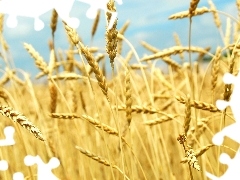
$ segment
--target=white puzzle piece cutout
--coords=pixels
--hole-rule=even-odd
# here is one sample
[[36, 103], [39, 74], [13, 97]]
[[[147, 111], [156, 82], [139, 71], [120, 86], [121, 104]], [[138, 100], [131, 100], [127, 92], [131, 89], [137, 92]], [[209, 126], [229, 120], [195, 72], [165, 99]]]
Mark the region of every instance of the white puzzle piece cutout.
[[225, 136], [227, 136], [240, 144], [240, 113], [239, 109], [240, 105], [240, 73], [236, 76], [231, 75], [233, 74], [227, 73], [223, 76], [223, 82], [226, 84], [233, 84], [234, 86], [230, 99], [228, 102], [223, 100], [218, 100], [216, 101], [216, 105], [218, 109], [223, 110], [228, 106], [230, 106], [233, 113], [234, 118], [236, 122], [224, 128], [213, 137], [213, 143], [217, 145], [221, 145], [223, 143], [224, 137]]
[[228, 154], [224, 153], [221, 154], [219, 160], [222, 164], [224, 164], [228, 165], [228, 169], [221, 177], [217, 177], [207, 172], [206, 174], [208, 178], [212, 179], [213, 180], [239, 180], [240, 176], [239, 163], [240, 165], [240, 149], [239, 149], [236, 154], [234, 158], [232, 159], [230, 158]]
[[[25, 17], [29, 17], [34, 19], [34, 28], [37, 32], [44, 28], [44, 22], [40, 18], [40, 16], [53, 9], [57, 11], [59, 17], [64, 21], [72, 28], [78, 28], [80, 22], [78, 18], [70, 17], [70, 13], [75, 0], [0, 0], [0, 13], [10, 15], [7, 19], [7, 27], [14, 28], [18, 25], [17, 16]], [[110, 12], [106, 7], [108, 0], [77, 0], [91, 5], [86, 14], [88, 18], [92, 19], [96, 17], [97, 11], [99, 9], [112, 13], [111, 19], [108, 25], [108, 30], [112, 27], [114, 22], [117, 17], [117, 12]], [[118, 4], [122, 5], [122, 0], [116, 0]]]
[[13, 180], [24, 180], [24, 176], [21, 172], [17, 172], [13, 174]]
[[25, 165], [30, 166], [37, 164], [38, 166], [38, 170], [37, 174], [38, 180], [60, 180], [52, 173], [52, 169], [56, 168], [60, 165], [60, 161], [55, 157], [52, 157], [48, 163], [46, 164], [44, 163], [40, 157], [39, 155], [35, 156], [27, 155], [24, 159], [24, 161]]
[[[234, 85], [232, 93], [229, 101], [228, 102], [223, 100], [217, 100], [216, 105], [219, 110], [223, 110], [228, 106], [230, 106], [231, 110], [232, 110], [235, 121], [236, 122], [224, 128], [219, 132], [215, 134], [212, 140], [212, 142], [216, 145], [222, 145], [223, 141], [224, 141], [224, 137], [228, 137], [237, 142], [240, 144], [240, 74], [239, 72], [237, 76], [233, 76], [232, 74], [226, 73], [223, 77], [223, 82], [226, 84], [232, 84]], [[214, 180], [239, 180], [240, 178], [240, 150], [239, 148], [233, 159], [230, 158], [228, 154], [222, 153], [219, 160], [222, 164], [226, 164], [228, 165], [228, 169], [226, 171], [222, 176], [218, 177], [210, 173], [206, 172], [206, 176], [211, 179]]]
[[[15, 130], [14, 127], [10, 126], [8, 126], [4, 128], [4, 131], [5, 139], [0, 139], [0, 147], [7, 146], [11, 146], [15, 144], [14, 138], [13, 140]], [[0, 160], [0, 171], [6, 171], [8, 168], [8, 162], [5, 160]]]
[[15, 144], [15, 141], [13, 137], [14, 135], [15, 130], [14, 127], [10, 126], [8, 126], [4, 128], [4, 131], [5, 139], [0, 139], [0, 146], [10, 146]]
[[7, 26], [11, 28], [13, 28], [17, 26], [17, 16], [28, 17], [34, 18], [34, 29], [37, 31], [43, 29], [44, 25], [43, 21], [39, 18], [40, 16], [49, 11], [55, 8], [60, 18], [67, 23], [70, 27], [75, 28], [79, 27], [79, 20], [76, 18], [70, 18], [69, 15], [72, 8], [72, 6], [75, 0], [1, 0], [0, 3], [0, 13], [6, 14], [10, 15], [9, 16], [7, 20]]
[[6, 171], [8, 168], [8, 162], [4, 160], [0, 160], [0, 170], [2, 171]]

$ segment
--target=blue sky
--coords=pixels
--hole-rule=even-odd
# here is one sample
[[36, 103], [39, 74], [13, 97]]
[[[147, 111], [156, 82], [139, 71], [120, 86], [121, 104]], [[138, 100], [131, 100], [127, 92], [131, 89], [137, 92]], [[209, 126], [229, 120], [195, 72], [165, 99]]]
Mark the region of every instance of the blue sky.
[[[140, 57], [149, 52], [140, 45], [141, 40], [145, 41], [160, 49], [168, 48], [175, 45], [173, 33], [177, 33], [178, 34], [183, 45], [187, 47], [188, 43], [189, 19], [175, 20], [168, 20], [168, 17], [172, 14], [181, 11], [188, 10], [189, 4], [190, 1], [178, 0], [123, 0], [123, 5], [117, 5], [118, 17], [118, 25], [119, 29], [127, 20], [130, 20], [130, 25], [125, 35], [135, 47]], [[30, 56], [23, 47], [23, 41], [33, 45], [33, 46], [48, 62], [49, 50], [47, 43], [51, 38], [51, 31], [49, 27], [51, 15], [51, 10], [40, 17], [45, 22], [45, 28], [40, 31], [35, 31], [33, 25], [33, 19], [24, 17], [18, 17], [18, 27], [11, 29], [4, 25], [4, 36], [10, 47], [11, 56], [12, 56], [16, 67], [25, 70], [34, 76], [39, 72]], [[86, 18], [86, 12], [89, 7], [89, 5], [76, 1], [70, 15], [76, 17], [80, 20], [80, 25], [77, 30], [83, 40], [84, 44], [90, 46], [96, 46], [101, 47], [101, 51], [103, 51], [105, 46], [105, 40], [104, 36], [106, 23], [105, 22], [103, 11], [101, 13], [101, 20], [93, 42], [91, 42], [91, 29], [93, 20]], [[220, 37], [218, 29], [215, 27], [212, 14], [207, 14], [193, 18], [192, 31], [192, 45], [204, 47], [210, 46], [214, 48], [218, 45], [223, 46], [223, 43]], [[237, 17], [237, 10], [234, 0], [213, 0], [213, 1], [218, 9], [232, 15], [232, 16]], [[56, 33], [56, 46], [57, 50], [63, 50], [68, 48], [67, 38], [61, 22], [59, 21]], [[226, 16], [220, 15], [223, 26], [223, 30], [225, 33]], [[198, 7], [208, 6], [207, 0], [201, 0]], [[126, 52], [129, 47], [125, 47]], [[4, 62], [0, 64], [4, 67]], [[7, 14], [4, 18], [7, 19]]]

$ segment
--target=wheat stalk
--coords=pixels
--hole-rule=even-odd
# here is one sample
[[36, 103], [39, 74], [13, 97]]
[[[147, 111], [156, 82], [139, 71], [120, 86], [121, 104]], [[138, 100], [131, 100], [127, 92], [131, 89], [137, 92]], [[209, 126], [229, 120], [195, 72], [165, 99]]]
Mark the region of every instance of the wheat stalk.
[[215, 24], [219, 29], [221, 25], [221, 22], [218, 14], [216, 10], [216, 8], [213, 2], [211, 1], [213, 0], [209, 0], [208, 2], [211, 10], [213, 14]]
[[[174, 35], [174, 39], [176, 43], [177, 46], [182, 46], [180, 39], [177, 33], [172, 34]], [[184, 57], [183, 53], [180, 53], [179, 56], [183, 62], [184, 59]]]
[[72, 119], [79, 118], [81, 117], [73, 113], [52, 113], [51, 112], [50, 117], [54, 118], [63, 119]]
[[6, 106], [1, 105], [0, 108], [0, 113], [4, 116], [8, 117], [10, 119], [14, 122], [15, 122], [19, 123], [22, 127], [26, 129], [31, 133], [38, 139], [42, 141], [44, 141], [43, 135], [42, 134], [40, 130], [31, 122], [22, 114], [19, 112], [14, 110], [12, 107]]
[[[196, 150], [195, 151], [194, 153], [196, 158], [200, 156], [205, 153], [208, 149], [216, 145], [210, 144], [205, 146], [204, 146]], [[186, 163], [190, 160], [186, 157], [185, 157], [179, 162], [184, 163]]]
[[109, 134], [118, 136], [119, 133], [118, 132], [116, 129], [109, 126], [103, 123], [99, 123], [101, 122], [99, 121], [98, 120], [91, 117], [87, 115], [83, 115], [80, 117], [84, 119], [85, 120], [86, 120], [95, 126], [101, 129], [102, 129]]
[[56, 111], [57, 103], [57, 89], [55, 85], [52, 81], [49, 81], [48, 85], [49, 89], [50, 97], [50, 112], [53, 113]]
[[240, 0], [236, 0], [236, 5], [238, 12], [238, 18], [240, 18]]
[[159, 124], [170, 121], [175, 119], [178, 115], [174, 115], [170, 114], [168, 115], [164, 115], [158, 118], [152, 120], [148, 120], [144, 122], [145, 125], [149, 125], [150, 126]]
[[80, 79], [84, 79], [87, 78], [81, 75], [79, 75], [75, 73], [71, 72], [72, 73], [67, 72], [63, 72], [63, 73], [56, 75], [51, 76], [51, 79], [56, 80], [75, 80]]
[[52, 31], [52, 37], [54, 37], [54, 33], [55, 33], [57, 27], [58, 17], [58, 16], [57, 12], [54, 8], [52, 12], [51, 22], [50, 26]]
[[144, 61], [153, 60], [159, 58], [165, 57], [167, 56], [179, 54], [183, 52], [187, 52], [191, 51], [192, 52], [207, 53], [205, 49], [198, 47], [191, 47], [191, 49], [188, 48], [190, 47], [174, 46], [168, 49], [165, 49], [152, 55], [146, 56], [141, 59], [140, 60], [140, 61]]
[[[117, 52], [117, 44], [118, 40], [117, 35], [118, 35], [117, 26], [117, 19], [116, 19], [113, 24], [113, 25], [110, 29], [106, 29], [106, 52], [108, 53], [112, 69], [113, 71], [114, 67], [114, 60], [116, 56]], [[112, 16], [111, 12], [116, 12], [116, 8], [114, 2], [115, 1], [109, 0], [109, 2], [107, 4], [107, 8], [110, 12], [107, 12], [106, 12], [108, 24], [109, 24], [110, 20]]]
[[220, 65], [219, 60], [220, 62], [221, 54], [221, 47], [217, 47], [217, 49], [213, 60], [212, 71], [211, 70], [212, 77], [211, 81], [212, 87], [212, 91], [214, 91], [215, 90], [218, 78], [218, 76]]
[[[216, 106], [212, 104], [200, 101], [194, 100], [192, 100], [191, 103], [191, 107], [195, 107], [194, 108], [208, 111], [213, 112], [220, 112], [220, 110], [218, 110]], [[185, 98], [181, 96], [176, 96], [176, 98], [180, 103], [185, 104], [186, 102]]]
[[91, 32], [92, 40], [95, 34], [99, 23], [100, 15], [101, 11], [99, 10], [98, 9], [97, 14], [94, 21]]
[[[168, 56], [164, 56], [163, 58], [162, 56], [162, 60], [166, 63], [174, 68], [179, 69], [183, 68], [176, 62]], [[182, 54], [181, 52], [180, 55]]]
[[[174, 14], [168, 17], [170, 18], [167, 19], [173, 20], [185, 18], [190, 17], [189, 11], [181, 11], [183, 12], [179, 12]], [[211, 10], [206, 7], [203, 7], [195, 9], [194, 13], [191, 15], [194, 16], [202, 15], [202, 14], [210, 12]]]
[[106, 81], [105, 76], [103, 76], [102, 72], [99, 67], [98, 64], [91, 53], [90, 52], [87, 47], [86, 47], [81, 43], [78, 35], [76, 31], [71, 28], [65, 23], [65, 29], [68, 35], [72, 41], [73, 43], [84, 56], [88, 62], [88, 63], [92, 68], [99, 85], [104, 95], [106, 95], [108, 98], [108, 87]]
[[184, 130], [184, 132], [186, 135], [188, 131], [190, 126], [191, 116], [191, 106], [190, 95], [188, 94], [185, 100], [185, 117], [183, 126]]
[[125, 102], [126, 106], [126, 119], [128, 123], [128, 125], [129, 127], [132, 120], [132, 91], [130, 79], [130, 71], [128, 70], [126, 74], [125, 81], [125, 90], [126, 104]]
[[109, 166], [116, 169], [128, 180], [130, 180], [120, 169], [118, 166], [114, 165], [107, 160], [102, 157], [99, 156], [89, 151], [78, 146], [75, 146], [76, 150], [77, 149], [83, 154], [96, 161], [101, 164], [106, 165], [104, 166]]
[[[133, 105], [131, 106], [132, 112], [138, 113], [151, 114], [157, 113], [161, 113], [161, 111], [155, 108], [150, 106], [145, 106]], [[126, 111], [126, 106], [124, 105], [120, 105], [116, 106], [112, 106], [113, 109], [117, 109], [119, 111]]]
[[232, 33], [231, 32], [232, 25], [231, 24], [231, 19], [229, 18], [227, 18], [226, 29], [225, 37], [224, 38], [225, 46], [228, 46], [230, 43], [230, 37]]
[[108, 96], [108, 88], [107, 83], [105, 77], [100, 69], [97, 62], [96, 61], [93, 56], [88, 50], [87, 48], [83, 46], [84, 45], [80, 43], [80, 47], [81, 51], [85, 57], [88, 62], [88, 63], [92, 68], [99, 85], [104, 95]]
[[32, 57], [35, 61], [36, 66], [45, 74], [48, 74], [49, 72], [46, 62], [44, 60], [39, 54], [32, 46], [33, 45], [27, 44], [29, 43], [24, 43], [24, 47]]
[[95, 153], [92, 153], [89, 151], [82, 148], [78, 146], [75, 146], [76, 150], [77, 149], [83, 154], [87, 156], [101, 164], [105, 165], [106, 166], [111, 166], [111, 163], [107, 160], [99, 156], [94, 154]]
[[147, 65], [140, 64], [136, 63], [138, 64], [132, 64], [130, 65], [130, 69], [135, 70], [143, 69], [147, 69], [150, 67]]
[[[102, 60], [103, 60], [105, 56], [103, 55], [105, 54], [98, 54], [95, 58], [96, 62], [98, 63]], [[94, 69], [90, 66], [89, 70], [87, 70], [88, 74], [92, 74], [90, 73], [94, 72]]]
[[200, 166], [199, 166], [197, 158], [194, 150], [189, 146], [188, 147], [185, 152], [185, 156], [187, 160], [187, 162], [188, 162], [190, 166], [199, 171], [200, 171]]
[[74, 29], [70, 27], [64, 22], [64, 26], [69, 38], [70, 38], [71, 42], [76, 46], [80, 41], [80, 38], [75, 29]]
[[52, 73], [54, 69], [56, 66], [56, 57], [54, 47], [54, 42], [50, 40], [49, 42], [50, 54], [50, 58], [48, 66], [49, 75], [52, 75]]
[[1, 36], [3, 32], [4, 18], [4, 14], [0, 13], [0, 30]]
[[191, 0], [190, 4], [189, 11], [190, 18], [194, 15], [195, 11], [200, 0]]

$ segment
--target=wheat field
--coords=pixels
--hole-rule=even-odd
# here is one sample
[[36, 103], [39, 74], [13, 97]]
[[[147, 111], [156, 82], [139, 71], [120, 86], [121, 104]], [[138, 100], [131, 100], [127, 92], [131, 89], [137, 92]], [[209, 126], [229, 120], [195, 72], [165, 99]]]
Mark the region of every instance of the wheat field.
[[[1, 67], [0, 96], [1, 129], [7, 126], [13, 126], [16, 130], [14, 137], [17, 144], [13, 146], [1, 147], [1, 158], [9, 161], [9, 170], [0, 172], [0, 179], [11, 179], [14, 172], [21, 171], [26, 179], [37, 179], [37, 165], [27, 167], [23, 162], [24, 157], [29, 154], [34, 156], [39, 155], [46, 164], [51, 157], [57, 157], [60, 161], [60, 166], [51, 171], [61, 180], [90, 179], [117, 179], [134, 180], [138, 179], [157, 180], [207, 179], [205, 175], [206, 171], [219, 176], [225, 172], [228, 167], [218, 162], [219, 155], [224, 152], [234, 156], [239, 144], [227, 138], [222, 146], [215, 146], [212, 142], [213, 135], [224, 127], [234, 122], [231, 110], [221, 111], [214, 105], [217, 99], [230, 100], [232, 85], [225, 85], [222, 81], [223, 74], [227, 72], [237, 75], [239, 66], [238, 60], [239, 22], [239, 17], [225, 16], [233, 22], [228, 24], [226, 30], [222, 28], [219, 12], [211, 0], [208, 7], [197, 7], [199, 1], [192, 0], [185, 12], [177, 12], [169, 17], [172, 22], [186, 18], [194, 22], [194, 16], [204, 16], [206, 12], [212, 14], [214, 24], [222, 35], [224, 47], [218, 46], [215, 50], [208, 47], [196, 47], [191, 45], [191, 36], [189, 46], [182, 46], [177, 34], [174, 35], [175, 46], [160, 50], [144, 41], [140, 44], [149, 51], [149, 55], [140, 58], [132, 45], [124, 35], [131, 23], [127, 22], [123, 27], [118, 27], [116, 19], [112, 28], [106, 31], [106, 50], [102, 51], [103, 48], [91, 47], [83, 43], [79, 34], [63, 22], [70, 47], [63, 54], [58, 52], [55, 48], [54, 32], [58, 30], [57, 24], [60, 20], [55, 10], [52, 14], [51, 21], [52, 39], [49, 43], [49, 64], [32, 45], [27, 43], [22, 44], [32, 58], [39, 71], [35, 81], [30, 78], [27, 72], [16, 70], [5, 54], [9, 53], [8, 45], [3, 35], [4, 15], [0, 19], [0, 27], [1, 58], [5, 63], [5, 67]], [[98, 28], [99, 19], [102, 19], [99, 12], [94, 22], [91, 32], [92, 38]], [[107, 7], [110, 11], [117, 11], [114, 2], [110, 0]], [[156, 63], [160, 61], [167, 65], [163, 71]], [[128, 50], [127, 56], [122, 56], [123, 44]], [[34, 83], [41, 78], [46, 79], [42, 84]], [[209, 60], [206, 67], [203, 63], [206, 55]], [[109, 22], [112, 13], [106, 13], [106, 17]], [[240, 13], [240, 0], [236, 4]], [[0, 137], [4, 138], [3, 130], [0, 130]], [[180, 62], [175, 61], [176, 57], [181, 58]], [[192, 54], [196, 54], [197, 58], [192, 58]]]

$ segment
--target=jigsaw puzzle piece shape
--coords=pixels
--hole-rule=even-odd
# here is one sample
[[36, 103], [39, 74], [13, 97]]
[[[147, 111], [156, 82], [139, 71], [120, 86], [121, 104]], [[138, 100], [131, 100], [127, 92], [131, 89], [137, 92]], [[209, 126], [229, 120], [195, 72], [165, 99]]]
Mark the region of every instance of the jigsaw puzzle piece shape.
[[108, 0], [101, 0], [97, 1], [93, 0], [77, 0], [79, 1], [90, 5], [90, 8], [87, 10], [86, 15], [88, 18], [93, 19], [96, 17], [97, 13], [98, 10], [102, 10], [106, 11], [107, 9], [106, 4], [107, 6]]
[[18, 16], [34, 18], [34, 28], [37, 32], [38, 31], [44, 28], [44, 23], [39, 17], [45, 13], [55, 8], [60, 18], [67, 23], [70, 27], [75, 28], [79, 27], [79, 20], [76, 18], [70, 18], [69, 15], [71, 11], [73, 4], [75, 0], [20, 0], [1, 0], [0, 3], [0, 13], [7, 14], [10, 16], [7, 19], [7, 26], [11, 28], [15, 28], [18, 24], [17, 17]]
[[56, 168], [60, 165], [60, 161], [55, 157], [52, 157], [48, 163], [46, 164], [44, 163], [40, 157], [39, 155], [35, 156], [27, 155], [24, 159], [24, 161], [25, 165], [30, 166], [37, 164], [38, 166], [38, 180], [47, 180], [45, 179], [54, 180], [60, 180], [52, 173], [52, 169]]
[[35, 30], [39, 31], [40, 30], [44, 27], [44, 25], [43, 21], [39, 19], [40, 16], [53, 8], [53, 1], [51, 0], [20, 0], [22, 1], [16, 0], [1, 0], [0, 3], [0, 12], [9, 15], [7, 22], [8, 27], [12, 28], [16, 27], [18, 23], [17, 20], [17, 16], [28, 17], [34, 18], [34, 26]]
[[219, 110], [224, 111], [222, 110], [226, 109], [227, 106], [230, 106], [230, 103], [226, 101], [222, 100], [217, 100], [216, 102], [216, 106]]
[[8, 168], [8, 162], [4, 160], [1, 160], [0, 163], [0, 170], [2, 171], [6, 171]]
[[219, 146], [222, 145], [222, 144], [224, 140], [224, 136], [226, 136], [239, 143], [240, 145], [240, 124], [238, 123], [234, 123], [224, 128], [219, 132], [214, 135], [212, 141], [214, 144]]
[[54, 7], [58, 14], [61, 19], [67, 23], [70, 27], [74, 28], [78, 28], [78, 27], [80, 23], [79, 19], [78, 19], [74, 17], [70, 17], [70, 13], [73, 5], [75, 1], [76, 0], [54, 0]]
[[24, 176], [21, 172], [17, 172], [13, 174], [13, 180], [24, 180]]
[[240, 178], [239, 164], [240, 162], [240, 150], [239, 148], [234, 158], [232, 160], [228, 154], [224, 153], [221, 154], [219, 160], [222, 164], [224, 164], [228, 165], [228, 169], [226, 171], [221, 177], [217, 177], [213, 175], [210, 173], [206, 172], [206, 176], [212, 180], [239, 180]]
[[223, 100], [218, 100], [216, 101], [216, 105], [219, 110], [223, 110], [228, 106], [230, 106], [232, 111], [236, 122], [239, 121], [240, 123], [240, 114], [239, 110], [240, 104], [240, 85], [240, 76], [239, 72], [237, 76], [235, 76], [229, 73], [225, 73], [223, 77], [223, 82], [226, 84], [233, 84], [233, 90], [229, 101], [228, 102]]
[[0, 146], [7, 146], [14, 145], [15, 143], [15, 141], [13, 137], [14, 135], [15, 130], [14, 127], [10, 126], [8, 126], [4, 128], [4, 131], [5, 139], [0, 140]]
[[225, 73], [223, 77], [223, 82], [226, 84], [235, 84], [235, 83], [237, 79], [237, 77], [229, 73]]

